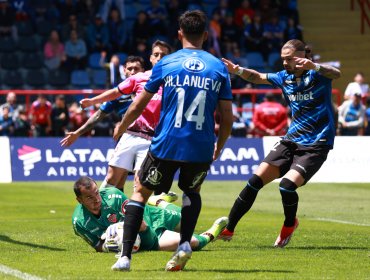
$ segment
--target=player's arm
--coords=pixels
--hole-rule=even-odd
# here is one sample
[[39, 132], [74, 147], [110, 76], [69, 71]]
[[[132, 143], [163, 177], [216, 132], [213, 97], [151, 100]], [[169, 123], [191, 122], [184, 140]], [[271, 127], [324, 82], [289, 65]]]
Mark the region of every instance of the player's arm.
[[297, 63], [296, 68], [306, 70], [315, 70], [323, 76], [329, 79], [336, 79], [340, 78], [341, 74], [340, 70], [332, 66], [328, 65], [315, 63], [312, 61], [308, 59], [304, 58], [294, 57], [294, 58], [296, 62]]
[[271, 83], [267, 80], [267, 76], [265, 73], [261, 73], [252, 69], [244, 68], [240, 66], [237, 64], [235, 64], [229, 60], [222, 58], [222, 60], [226, 66], [228, 70], [229, 73], [234, 74], [239, 76], [243, 79], [249, 82], [256, 84], [269, 84]]
[[107, 116], [107, 114], [103, 112], [103, 111], [99, 109], [87, 120], [85, 124], [83, 124], [80, 128], [75, 131], [69, 132], [67, 132], [65, 137], [60, 141], [61, 146], [66, 147], [67, 147], [73, 144], [79, 137], [92, 129], [95, 125], [97, 123], [101, 120]]
[[219, 100], [218, 107], [218, 111], [220, 118], [218, 136], [217, 142], [216, 142], [214, 151], [213, 160], [217, 159], [220, 153], [231, 133], [233, 121], [232, 105], [232, 101], [230, 100]]
[[117, 141], [119, 138], [127, 129], [141, 114], [153, 96], [153, 94], [145, 90], [143, 90], [143, 92], [135, 98], [135, 99], [126, 112], [121, 121], [119, 125], [115, 127], [113, 138]]
[[101, 103], [109, 101], [116, 99], [122, 95], [116, 86], [115, 88], [108, 90], [104, 92], [99, 95], [92, 98], [86, 98], [81, 100], [80, 103], [80, 104], [82, 108], [86, 108], [96, 104], [99, 103]]

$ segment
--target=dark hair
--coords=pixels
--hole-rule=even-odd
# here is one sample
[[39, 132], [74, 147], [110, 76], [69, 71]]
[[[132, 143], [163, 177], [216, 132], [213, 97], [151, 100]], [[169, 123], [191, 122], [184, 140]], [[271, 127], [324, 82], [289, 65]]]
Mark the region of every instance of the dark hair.
[[146, 67], [145, 66], [145, 63], [143, 58], [139, 56], [128, 56], [125, 61], [123, 65], [126, 66], [127, 63], [139, 62], [142, 68]]
[[187, 11], [180, 16], [179, 20], [179, 24], [180, 28], [187, 39], [191, 41], [196, 40], [198, 40], [206, 30], [207, 18], [205, 14], [202, 11], [198, 10], [194, 10], [192, 11]]
[[152, 51], [155, 47], [159, 46], [165, 48], [167, 48], [168, 52], [169, 55], [172, 51], [172, 47], [169, 44], [164, 41], [158, 40], [156, 40], [152, 45]]
[[83, 187], [87, 189], [89, 189], [95, 184], [96, 186], [96, 182], [91, 178], [87, 176], [82, 176], [75, 182], [73, 188], [74, 188], [74, 192], [77, 197], [80, 197], [81, 195], [81, 187]]
[[60, 95], [62, 94], [58, 95], [57, 95], [55, 99], [58, 100], [65, 100], [65, 99], [64, 95]]
[[301, 51], [305, 52], [305, 58], [312, 60], [312, 51], [310, 47], [303, 42], [297, 39], [294, 39], [287, 41], [282, 48], [288, 48], [293, 49], [296, 51]]

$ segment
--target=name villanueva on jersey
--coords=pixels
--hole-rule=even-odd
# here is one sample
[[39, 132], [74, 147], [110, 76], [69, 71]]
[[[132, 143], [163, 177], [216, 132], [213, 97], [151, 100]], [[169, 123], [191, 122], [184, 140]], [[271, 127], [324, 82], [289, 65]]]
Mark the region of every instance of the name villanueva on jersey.
[[181, 77], [178, 75], [174, 75], [176, 76], [166, 76], [164, 80], [164, 86], [167, 87], [179, 87], [188, 86], [195, 87], [200, 89], [209, 90], [211, 89], [212, 91], [219, 92], [221, 87], [221, 81], [215, 80], [207, 77], [203, 77], [196, 75], [185, 75]]

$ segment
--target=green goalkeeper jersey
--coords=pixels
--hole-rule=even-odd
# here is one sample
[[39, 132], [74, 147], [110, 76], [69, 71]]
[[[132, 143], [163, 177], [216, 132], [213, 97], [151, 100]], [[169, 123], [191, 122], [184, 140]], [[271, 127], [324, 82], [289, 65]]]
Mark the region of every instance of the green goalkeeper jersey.
[[[95, 248], [98, 244], [102, 235], [111, 224], [124, 221], [125, 213], [124, 207], [129, 200], [123, 192], [115, 188], [104, 188], [99, 190], [102, 199], [101, 210], [101, 215], [98, 217], [91, 213], [81, 204], [77, 205], [72, 216], [72, 221], [75, 234], [81, 237], [89, 244]], [[168, 210], [146, 205], [143, 218], [147, 225], [147, 229], [143, 232], [139, 233], [141, 240], [140, 250], [154, 250], [158, 249], [158, 239], [165, 230], [174, 230], [177, 225], [180, 221], [181, 217], [180, 211]]]

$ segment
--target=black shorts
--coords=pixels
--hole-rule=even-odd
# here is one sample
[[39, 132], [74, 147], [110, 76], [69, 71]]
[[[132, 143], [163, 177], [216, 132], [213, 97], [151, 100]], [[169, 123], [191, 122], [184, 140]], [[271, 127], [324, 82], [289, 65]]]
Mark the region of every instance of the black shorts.
[[183, 162], [161, 159], [154, 157], [149, 151], [143, 162], [138, 174], [139, 179], [141, 184], [147, 188], [154, 191], [168, 192], [170, 190], [176, 171], [180, 169], [178, 187], [185, 192], [195, 189], [201, 185], [207, 175], [211, 163], [205, 163]]
[[331, 148], [325, 145], [321, 145], [303, 146], [287, 140], [282, 140], [277, 142], [263, 161], [272, 165], [279, 167], [280, 173], [280, 177], [284, 176], [290, 169], [296, 170], [302, 175], [305, 180], [303, 185], [307, 183], [312, 177], [320, 168], [327, 158], [328, 153]]

